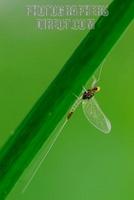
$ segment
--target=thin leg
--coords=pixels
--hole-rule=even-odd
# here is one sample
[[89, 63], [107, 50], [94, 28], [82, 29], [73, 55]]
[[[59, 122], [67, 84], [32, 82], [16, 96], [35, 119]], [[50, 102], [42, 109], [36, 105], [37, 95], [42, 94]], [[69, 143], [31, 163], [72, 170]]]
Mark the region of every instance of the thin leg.
[[84, 92], [87, 92], [87, 89], [83, 86], [82, 88]]
[[93, 81], [91, 86], [92, 88], [95, 87], [95, 86], [97, 82], [97, 81], [94, 75], [93, 76]]
[[76, 98], [77, 99], [80, 97], [78, 96], [77, 96], [74, 92], [73, 94]]

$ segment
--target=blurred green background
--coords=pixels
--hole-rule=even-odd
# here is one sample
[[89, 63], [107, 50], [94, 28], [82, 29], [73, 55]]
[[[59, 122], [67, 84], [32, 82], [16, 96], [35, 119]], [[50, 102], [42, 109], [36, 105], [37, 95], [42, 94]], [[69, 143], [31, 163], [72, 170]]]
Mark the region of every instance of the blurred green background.
[[[129, 200], [134, 199], [133, 184], [134, 186], [134, 125], [133, 120], [134, 112], [134, 108], [133, 104], [134, 100], [133, 88], [134, 82], [134, 36], [134, 23], [131, 23], [129, 27], [109, 54], [105, 60], [100, 83], [102, 90], [97, 96], [97, 99], [102, 108], [111, 121], [112, 125], [112, 130], [110, 135], [103, 135], [90, 124], [88, 122], [84, 116], [81, 108], [79, 108], [65, 128], [52, 149], [32, 180], [27, 189], [22, 193], [23, 188], [30, 178], [32, 173], [32, 168], [29, 168], [20, 179], [13, 190], [7, 198], [9, 200], [33, 200], [37, 199], [41, 200], [45, 199], [50, 200], [108, 200]], [[27, 17], [25, 6], [29, 4], [63, 4], [63, 1], [31, 1], [1, 0], [0, 3], [0, 96], [0, 144], [1, 148], [9, 137], [50, 83], [60, 70], [66, 61], [87, 33], [87, 31], [70, 31], [72, 30], [58, 32], [44, 31], [37, 31], [34, 25], [34, 17]], [[72, 1], [64, 1], [64, 4], [109, 4], [111, 1], [103, 0], [96, 0], [89, 1], [85, 0], [76, 2]], [[35, 159], [35, 164], [38, 160], [39, 159]]]

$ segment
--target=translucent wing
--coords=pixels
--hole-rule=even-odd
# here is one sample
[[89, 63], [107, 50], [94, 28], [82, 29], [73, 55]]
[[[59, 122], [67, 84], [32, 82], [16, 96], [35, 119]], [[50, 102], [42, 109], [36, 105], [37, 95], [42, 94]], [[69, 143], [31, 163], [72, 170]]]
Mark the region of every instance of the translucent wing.
[[111, 130], [111, 124], [107, 117], [105, 115], [96, 101], [94, 97], [93, 97], [89, 100], [87, 100], [83, 101], [82, 106], [83, 107], [83, 111], [86, 117], [90, 123], [102, 132], [106, 134], [108, 134]]

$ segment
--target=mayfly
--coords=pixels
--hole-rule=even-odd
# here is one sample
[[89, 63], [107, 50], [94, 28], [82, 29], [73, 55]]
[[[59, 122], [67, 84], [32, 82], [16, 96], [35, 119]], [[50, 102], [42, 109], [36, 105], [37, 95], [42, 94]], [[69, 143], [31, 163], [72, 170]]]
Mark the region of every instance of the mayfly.
[[83, 86], [83, 89], [81, 95], [78, 97], [75, 95], [77, 98], [76, 102], [75, 102], [70, 110], [71, 111], [67, 114], [66, 121], [65, 125], [67, 122], [71, 117], [75, 111], [79, 106], [81, 104], [82, 104], [83, 112], [89, 122], [100, 131], [103, 133], [107, 134], [110, 133], [111, 129], [111, 124], [109, 120], [103, 112], [100, 107], [95, 98], [95, 95], [100, 91], [100, 87], [98, 86], [97, 85], [100, 79], [101, 74], [103, 65], [102, 65], [99, 70], [98, 76], [97, 80], [95, 76], [93, 76], [93, 84], [92, 82], [91, 88], [86, 90]]
[[100, 91], [100, 87], [96, 85], [98, 84], [98, 82], [100, 79], [101, 72], [102, 70], [102, 66], [99, 71], [98, 79], [97, 79], [94, 77], [93, 76], [94, 79], [90, 89], [85, 90], [84, 86], [81, 95], [78, 97], [75, 95], [77, 99], [76, 101], [71, 108], [66, 117], [64, 122], [60, 128], [57, 132], [52, 139], [51, 138], [47, 150], [45, 146], [45, 153], [43, 149], [43, 152], [41, 156], [41, 157], [34, 167], [32, 174], [27, 183], [23, 189], [22, 193], [26, 192], [25, 191], [28, 187], [34, 177], [39, 169], [41, 165], [47, 156], [57, 139], [65, 126], [72, 116], [73, 114], [80, 105], [81, 103], [82, 105], [82, 106], [84, 114], [89, 122], [100, 131], [106, 134], [110, 133], [111, 129], [111, 124], [109, 120], [103, 112], [100, 107], [95, 98], [95, 95]]
[[84, 114], [89, 122], [98, 129], [102, 132], [106, 134], [110, 133], [111, 128], [111, 124], [110, 122], [101, 109], [94, 96], [100, 91], [100, 87], [98, 86], [94, 86], [87, 90], [84, 87], [84, 91], [80, 97], [78, 97], [76, 102], [75, 102], [67, 116], [67, 120], [66, 118], [67, 122], [71, 117], [80, 104], [82, 104], [82, 106]]

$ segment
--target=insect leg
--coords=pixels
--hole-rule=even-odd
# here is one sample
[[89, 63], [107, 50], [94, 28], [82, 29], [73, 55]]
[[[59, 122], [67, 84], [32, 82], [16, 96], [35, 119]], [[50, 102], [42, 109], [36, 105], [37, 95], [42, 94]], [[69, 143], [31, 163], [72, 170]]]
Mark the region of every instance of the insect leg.
[[82, 91], [87, 92], [87, 90], [83, 85], [82, 87]]
[[78, 96], [77, 96], [74, 92], [73, 94], [76, 98], [77, 99], [80, 97]]

